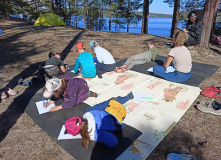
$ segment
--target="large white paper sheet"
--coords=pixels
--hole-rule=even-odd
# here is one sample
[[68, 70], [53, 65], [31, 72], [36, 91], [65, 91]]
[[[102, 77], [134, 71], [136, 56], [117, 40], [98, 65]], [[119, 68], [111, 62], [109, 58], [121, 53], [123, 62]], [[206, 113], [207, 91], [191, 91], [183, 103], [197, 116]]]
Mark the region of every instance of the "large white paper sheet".
[[74, 136], [67, 133], [66, 135], [65, 132], [65, 125], [63, 125], [60, 132], [58, 139], [59, 140], [72, 139], [80, 139], [81, 137], [81, 135], [76, 135]]
[[[39, 114], [41, 114], [49, 112], [51, 108], [55, 106], [55, 104], [54, 103], [45, 108], [43, 105], [43, 101], [38, 101], [40, 102], [36, 102], [36, 104]], [[45, 104], [47, 102], [45, 99]]]

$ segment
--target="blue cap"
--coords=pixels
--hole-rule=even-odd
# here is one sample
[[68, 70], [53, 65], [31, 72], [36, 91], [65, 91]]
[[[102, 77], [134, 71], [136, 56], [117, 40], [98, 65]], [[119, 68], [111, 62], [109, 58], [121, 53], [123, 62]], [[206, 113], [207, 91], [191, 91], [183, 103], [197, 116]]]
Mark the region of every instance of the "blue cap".
[[98, 43], [94, 40], [90, 42], [90, 47], [95, 47], [93, 46], [98, 45]]

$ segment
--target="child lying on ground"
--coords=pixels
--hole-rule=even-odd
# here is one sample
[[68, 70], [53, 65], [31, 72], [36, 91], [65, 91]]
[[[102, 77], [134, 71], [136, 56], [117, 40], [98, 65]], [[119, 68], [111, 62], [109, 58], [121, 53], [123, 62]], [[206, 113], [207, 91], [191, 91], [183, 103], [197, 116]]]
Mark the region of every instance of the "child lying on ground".
[[47, 81], [45, 85], [46, 90], [43, 95], [44, 98], [48, 99], [52, 97], [52, 95], [54, 95], [56, 99], [56, 101], [51, 100], [46, 103], [44, 107], [46, 107], [53, 103], [54, 103], [62, 99], [64, 100], [64, 104], [63, 102], [61, 105], [53, 107], [50, 110], [50, 112], [53, 112], [62, 109], [67, 109], [72, 107], [79, 103], [84, 101], [85, 100], [89, 97], [96, 97], [98, 96], [97, 93], [96, 93], [89, 91], [89, 88], [86, 81], [84, 79], [78, 78], [72, 78], [72, 77], [68, 75], [64, 75], [59, 78], [61, 79], [55, 78], [53, 78]]
[[138, 65], [147, 63], [151, 61], [155, 61], [155, 60], [158, 55], [158, 49], [157, 49], [155, 44], [154, 42], [150, 42], [148, 45], [148, 51], [146, 51], [142, 53], [135, 55], [127, 59], [127, 60], [124, 64], [123, 66], [119, 67], [114, 71], [119, 72], [124, 72], [126, 70], [133, 68], [134, 65]]
[[86, 78], [92, 78], [96, 76], [96, 67], [93, 60], [93, 55], [90, 53], [84, 51], [86, 51], [86, 47], [85, 47], [84, 43], [78, 43], [76, 47], [76, 52], [80, 54], [79, 55], [77, 59], [76, 58], [76, 63], [74, 68], [74, 72], [76, 73], [80, 73], [79, 75]]
[[88, 148], [89, 143], [89, 139], [90, 140], [97, 142], [103, 146], [110, 148], [111, 148], [115, 147], [118, 143], [117, 137], [113, 134], [113, 132], [118, 130], [122, 130], [123, 126], [124, 126], [122, 122], [126, 116], [127, 112], [123, 105], [122, 104], [127, 102], [129, 99], [133, 99], [134, 95], [131, 91], [127, 96], [123, 97], [112, 98], [106, 101], [96, 105], [94, 107], [87, 109], [86, 113], [83, 116], [83, 118], [77, 117], [73, 117], [69, 119], [65, 122], [65, 127], [68, 133], [73, 135], [80, 134], [82, 138], [82, 145], [84, 148]]

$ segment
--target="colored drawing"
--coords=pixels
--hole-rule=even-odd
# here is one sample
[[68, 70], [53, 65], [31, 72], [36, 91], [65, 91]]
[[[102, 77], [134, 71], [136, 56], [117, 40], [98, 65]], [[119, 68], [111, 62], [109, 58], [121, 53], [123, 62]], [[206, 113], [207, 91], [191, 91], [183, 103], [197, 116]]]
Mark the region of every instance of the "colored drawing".
[[126, 84], [121, 87], [121, 90], [128, 90], [133, 88], [133, 83], [129, 84]]
[[153, 134], [154, 136], [154, 140], [155, 138], [157, 142], [159, 139], [163, 139], [166, 135], [166, 133], [164, 132], [160, 132], [156, 130], [155, 131]]
[[173, 102], [173, 100], [177, 99], [175, 98], [178, 93], [180, 92], [184, 92], [188, 90], [188, 88], [184, 86], [178, 86], [174, 88], [172, 88], [170, 87], [174, 84], [170, 84], [169, 88], [164, 89], [164, 99], [162, 100], [165, 100], [167, 102]]
[[118, 76], [116, 82], [115, 80], [115, 84], [119, 84], [124, 83], [124, 81], [130, 78], [134, 78], [137, 77], [137, 74], [129, 73], [131, 74], [126, 73], [122, 75], [120, 75]]
[[130, 150], [128, 150], [133, 152], [134, 153], [132, 154], [137, 153], [141, 154], [141, 151], [135, 146], [138, 144], [135, 140], [131, 146]]
[[151, 103], [157, 105], [159, 105], [159, 103], [154, 101], [150, 102]]
[[178, 103], [176, 106], [176, 108], [182, 110], [186, 110], [190, 104], [189, 102], [188, 104], [189, 100], [185, 101], [187, 102], [181, 102], [183, 101], [179, 102]]
[[157, 117], [156, 116], [147, 112], [143, 115], [149, 119], [153, 120]]
[[132, 102], [127, 103], [128, 108], [129, 112], [133, 112], [134, 109], [139, 106], [139, 103], [137, 103], [130, 101]]
[[157, 81], [154, 83], [150, 84], [150, 86], [146, 87], [152, 89], [153, 89], [157, 86], [161, 84], [162, 84], [162, 82]]

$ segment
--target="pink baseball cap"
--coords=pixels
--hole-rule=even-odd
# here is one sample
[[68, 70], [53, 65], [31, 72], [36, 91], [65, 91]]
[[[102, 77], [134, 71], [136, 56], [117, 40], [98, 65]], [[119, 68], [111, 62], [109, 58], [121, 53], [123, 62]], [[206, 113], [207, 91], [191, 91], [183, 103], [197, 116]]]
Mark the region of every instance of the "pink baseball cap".
[[[73, 117], [69, 119], [65, 122], [65, 127], [68, 133], [74, 136], [79, 133], [79, 132], [81, 128], [80, 126], [79, 126], [82, 121], [80, 117]], [[77, 118], [79, 121], [79, 123], [77, 123]]]
[[61, 80], [57, 78], [53, 78], [49, 80], [48, 80], [45, 85], [46, 90], [45, 91], [43, 94], [43, 97], [47, 99], [49, 99], [53, 94], [53, 92], [60, 88], [62, 84]]

